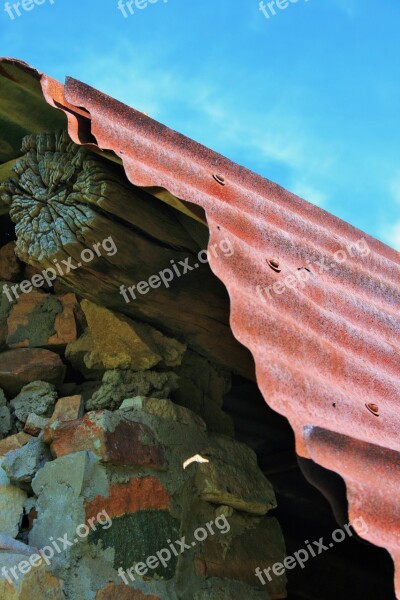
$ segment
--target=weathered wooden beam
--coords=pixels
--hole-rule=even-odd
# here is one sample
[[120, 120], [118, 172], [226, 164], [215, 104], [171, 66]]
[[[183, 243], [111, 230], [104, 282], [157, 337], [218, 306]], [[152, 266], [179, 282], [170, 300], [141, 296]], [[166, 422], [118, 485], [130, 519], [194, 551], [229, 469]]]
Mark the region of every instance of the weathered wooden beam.
[[[229, 300], [225, 288], [212, 273], [207, 263], [201, 266], [196, 258], [200, 248], [199, 240], [207, 231], [202, 225], [170, 207], [130, 184], [121, 168], [74, 144], [64, 132], [27, 136], [23, 141], [23, 156], [15, 164], [13, 177], [0, 186], [0, 198], [10, 206], [10, 215], [16, 226], [17, 241], [16, 252], [19, 258], [40, 270], [51, 267], [64, 272], [58, 276], [81, 296], [140, 320], [146, 321], [186, 342], [189, 346], [218, 363], [249, 378], [254, 377], [253, 362], [247, 350], [234, 339], [229, 326]], [[130, 287], [188, 259], [190, 266], [200, 265], [192, 271], [175, 277], [168, 288], [163, 285], [144, 294], [136, 293], [136, 298], [127, 303], [120, 292], [120, 285]], [[85, 263], [82, 252], [111, 237], [118, 250], [113, 254], [100, 249], [101, 255]], [[69, 270], [64, 266], [63, 260], [82, 267]]]

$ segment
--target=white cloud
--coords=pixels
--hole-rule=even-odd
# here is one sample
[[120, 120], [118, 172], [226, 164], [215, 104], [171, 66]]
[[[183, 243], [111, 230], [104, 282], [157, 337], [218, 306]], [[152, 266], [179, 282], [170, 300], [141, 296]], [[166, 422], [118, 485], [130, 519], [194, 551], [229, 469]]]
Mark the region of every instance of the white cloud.
[[[221, 85], [206, 73], [195, 72], [185, 76], [184, 72], [170, 60], [165, 49], [152, 48], [152, 54], [142, 53], [139, 58], [130, 45], [122, 40], [114, 51], [100, 57], [92, 52], [83, 52], [78, 72], [73, 75], [108, 94], [214, 149], [228, 156], [243, 156], [248, 158], [240, 161], [247, 166], [258, 164], [257, 169], [267, 174], [271, 169], [271, 163], [281, 165], [286, 180], [278, 182], [309, 201], [319, 205], [325, 202], [326, 196], [318, 187], [318, 181], [323, 180], [323, 174], [332, 169], [333, 159], [329, 146], [320, 140], [318, 133], [310, 130], [301, 118], [301, 114], [295, 114], [291, 103], [299, 90], [281, 90], [281, 96], [265, 104], [262, 111], [239, 97], [235, 97], [229, 86]], [[260, 85], [260, 90], [254, 90], [254, 98], [262, 97], [264, 87]]]
[[396, 250], [400, 251], [400, 221], [393, 225], [386, 227], [382, 232], [382, 237], [385, 242]]
[[327, 200], [327, 195], [320, 191], [314, 188], [312, 185], [305, 182], [300, 181], [292, 186], [290, 191], [312, 203], [319, 206], [324, 206]]

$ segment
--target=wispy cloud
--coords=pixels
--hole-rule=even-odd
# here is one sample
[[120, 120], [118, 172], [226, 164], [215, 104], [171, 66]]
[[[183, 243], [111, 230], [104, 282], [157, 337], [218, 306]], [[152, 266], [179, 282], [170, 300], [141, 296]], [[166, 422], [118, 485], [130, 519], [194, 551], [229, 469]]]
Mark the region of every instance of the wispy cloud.
[[[269, 175], [271, 164], [280, 165], [285, 175], [285, 181], [278, 181], [311, 202], [321, 205], [326, 201], [326, 193], [318, 187], [321, 175], [331, 164], [333, 159], [327, 146], [302, 121], [300, 115], [296, 114], [277, 97], [274, 102], [269, 102], [260, 112], [260, 103], [257, 99], [252, 106], [237, 95], [237, 91], [199, 72], [186, 74], [181, 66], [175, 66], [165, 54], [161, 61], [154, 56], [160, 56], [154, 47], [151, 54], [142, 53], [139, 60], [132, 47], [121, 42], [119, 46], [105, 56], [88, 53], [82, 53], [86, 58], [80, 61], [78, 77], [107, 93], [226, 155], [237, 158], [247, 166], [257, 164], [257, 169]], [[259, 99], [264, 95], [261, 89]], [[289, 99], [294, 95], [287, 93]]]
[[312, 185], [302, 181], [300, 181], [291, 186], [291, 191], [297, 195], [307, 200], [312, 203], [322, 207], [326, 204], [328, 198], [327, 194], [325, 194], [317, 189]]
[[388, 226], [382, 230], [381, 237], [385, 242], [396, 250], [400, 251], [400, 221], [399, 221], [393, 225]]

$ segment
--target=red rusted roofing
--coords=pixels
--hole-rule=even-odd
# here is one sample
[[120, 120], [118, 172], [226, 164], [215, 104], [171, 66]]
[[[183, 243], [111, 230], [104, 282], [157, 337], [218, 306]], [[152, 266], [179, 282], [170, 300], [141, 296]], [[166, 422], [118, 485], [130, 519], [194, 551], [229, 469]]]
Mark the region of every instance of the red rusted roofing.
[[[341, 474], [346, 481], [351, 520], [362, 515], [369, 528], [366, 539], [389, 550], [399, 568], [400, 550], [400, 414], [399, 354], [400, 312], [400, 268], [399, 253], [319, 208], [306, 202], [286, 190], [164, 126], [141, 113], [69, 77], [65, 86], [32, 70], [31, 74], [39, 79], [47, 102], [67, 113], [70, 137], [77, 143], [89, 143], [120, 157], [130, 182], [161, 196], [160, 190], [204, 209], [210, 230], [210, 246], [228, 237], [234, 245], [234, 256], [209, 257], [211, 268], [227, 287], [231, 300], [231, 326], [236, 338], [251, 350], [256, 362], [258, 384], [266, 400], [274, 409], [288, 418], [295, 432], [298, 454]], [[256, 293], [257, 286], [265, 288], [283, 280], [292, 272], [307, 278], [307, 282], [292, 284], [282, 292]], [[11, 61], [4, 60], [2, 73], [6, 75]], [[400, 599], [400, 576], [397, 568], [397, 594]], [[362, 239], [358, 249], [348, 247]], [[365, 243], [371, 254], [364, 255]]]

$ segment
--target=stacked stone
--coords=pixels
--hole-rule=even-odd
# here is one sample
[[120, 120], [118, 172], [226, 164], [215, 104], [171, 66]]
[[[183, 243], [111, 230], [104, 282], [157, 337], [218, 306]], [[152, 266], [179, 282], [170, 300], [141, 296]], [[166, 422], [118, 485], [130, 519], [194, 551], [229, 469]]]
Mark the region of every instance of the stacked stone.
[[[278, 522], [266, 514], [276, 506], [274, 491], [257, 466], [256, 457], [252, 450], [234, 440], [231, 421], [222, 409], [223, 396], [230, 388], [230, 374], [159, 330], [81, 298], [60, 286], [51, 290], [35, 291], [10, 298], [2, 290], [35, 274], [15, 258], [12, 241], [0, 249], [0, 479], [0, 597], [6, 600], [109, 600], [113, 599], [186, 600], [276, 599], [285, 597], [285, 577], [273, 575], [264, 588], [255, 576], [255, 567], [267, 568], [284, 558], [284, 544]], [[58, 541], [59, 550], [48, 561], [36, 553]]]

